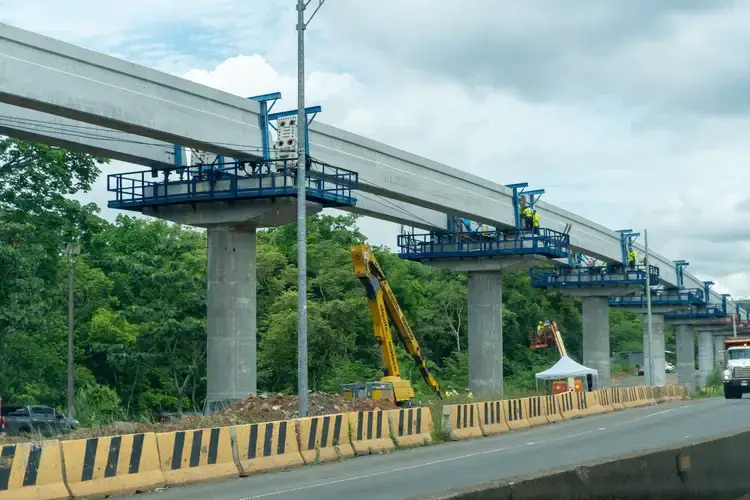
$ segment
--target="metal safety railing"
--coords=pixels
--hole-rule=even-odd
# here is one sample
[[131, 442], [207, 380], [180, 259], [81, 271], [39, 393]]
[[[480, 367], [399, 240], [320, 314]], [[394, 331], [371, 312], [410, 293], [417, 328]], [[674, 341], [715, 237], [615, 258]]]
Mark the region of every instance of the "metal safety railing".
[[442, 233], [436, 232], [416, 234], [402, 234], [397, 237], [397, 244], [402, 258], [415, 260], [433, 258], [460, 258], [468, 256], [489, 256], [535, 254], [556, 258], [563, 258], [568, 256], [569, 250], [569, 235], [549, 229], [540, 229], [537, 234], [530, 231], [460, 231], [452, 233]]
[[[107, 189], [116, 196], [107, 203], [110, 208], [136, 209], [141, 207], [220, 200], [296, 196], [296, 183], [297, 179], [296, 158], [259, 163], [249, 162], [235, 162], [224, 166], [210, 165], [182, 167], [160, 170], [148, 170], [107, 175]], [[357, 204], [352, 192], [358, 188], [358, 173], [314, 161], [308, 164], [305, 183], [308, 197], [327, 206], [340, 206]]]
[[[570, 268], [538, 268], [529, 270], [532, 286], [541, 287], [576, 287], [591, 286], [646, 285], [646, 266], [631, 267], [620, 264], [612, 264], [604, 266], [593, 266]], [[657, 284], [659, 279], [659, 268], [655, 266], [649, 266], [650, 278], [650, 283]]]
[[[667, 306], [671, 305], [684, 306], [699, 306], [704, 304], [704, 295], [703, 290], [697, 289], [674, 289], [672, 290], [652, 290], [651, 295], [651, 304], [654, 306]], [[647, 307], [646, 294], [641, 292], [632, 295], [613, 297], [609, 299], [609, 306], [634, 307]]]

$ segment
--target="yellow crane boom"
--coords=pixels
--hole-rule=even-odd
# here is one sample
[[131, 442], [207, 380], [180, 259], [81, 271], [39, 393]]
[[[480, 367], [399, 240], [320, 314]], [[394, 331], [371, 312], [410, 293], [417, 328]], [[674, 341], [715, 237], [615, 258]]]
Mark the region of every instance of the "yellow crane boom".
[[416, 363], [425, 382], [441, 397], [439, 384], [429, 371], [419, 345], [377, 260], [367, 243], [351, 247], [351, 252], [355, 275], [364, 285], [373, 322], [375, 338], [380, 346], [386, 375], [380, 381], [393, 383], [396, 402], [413, 399], [414, 393], [409, 382], [400, 378], [400, 372], [393, 339], [389, 323], [390, 319], [407, 351]]

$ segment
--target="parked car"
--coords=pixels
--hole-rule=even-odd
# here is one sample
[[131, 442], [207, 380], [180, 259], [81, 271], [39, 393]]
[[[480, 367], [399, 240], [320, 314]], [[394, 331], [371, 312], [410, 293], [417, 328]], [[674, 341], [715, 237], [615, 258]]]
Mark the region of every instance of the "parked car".
[[675, 371], [675, 367], [672, 363], [668, 362], [665, 362], [665, 372], [667, 373], [671, 373]]
[[78, 427], [78, 422], [74, 419], [70, 419], [58, 411], [50, 407], [44, 406], [9, 406], [3, 405], [0, 411], [0, 432], [16, 435], [25, 433], [38, 432], [45, 436], [52, 436], [57, 434], [66, 433]]

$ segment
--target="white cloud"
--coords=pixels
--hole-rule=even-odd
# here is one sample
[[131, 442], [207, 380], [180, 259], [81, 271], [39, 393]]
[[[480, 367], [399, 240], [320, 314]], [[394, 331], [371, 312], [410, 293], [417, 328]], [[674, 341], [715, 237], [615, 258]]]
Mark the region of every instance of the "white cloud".
[[[749, 210], [741, 210], [750, 176], [743, 164], [750, 155], [750, 111], [747, 90], [750, 6], [737, 2], [712, 3], [688, 1], [673, 4], [636, 0], [627, 3], [592, 0], [573, 10], [556, 2], [523, 3], [494, 0], [449, 1], [407, 2], [355, 0], [325, 4], [308, 31], [307, 103], [323, 105], [321, 120], [502, 183], [525, 181], [548, 190], [545, 199], [612, 228], [649, 228], [650, 245], [665, 256], [691, 261], [690, 272], [713, 278], [718, 289], [730, 289], [738, 295], [750, 295], [750, 271], [743, 270], [750, 254]], [[28, 2], [0, 0], [0, 18], [28, 28], [185, 75], [189, 79], [246, 97], [277, 90], [286, 96], [276, 109], [296, 107], [294, 9], [290, 2], [212, 0], [185, 5], [174, 0], [95, 3], [91, 0]], [[377, 242], [393, 243], [396, 226], [368, 220], [362, 227]]]

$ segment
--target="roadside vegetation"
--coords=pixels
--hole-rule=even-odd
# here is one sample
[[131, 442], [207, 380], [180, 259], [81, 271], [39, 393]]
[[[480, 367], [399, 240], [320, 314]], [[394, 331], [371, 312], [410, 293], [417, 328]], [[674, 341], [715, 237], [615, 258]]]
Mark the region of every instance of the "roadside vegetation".
[[[65, 409], [67, 338], [67, 244], [78, 243], [82, 251], [75, 264], [75, 375], [78, 402], [77, 417], [83, 426], [100, 427], [116, 421], [153, 422], [161, 412], [201, 411], [206, 392], [206, 240], [204, 231], [122, 213], [113, 221], [103, 219], [96, 204], [76, 201], [92, 189], [94, 180], [107, 168], [105, 160], [21, 141], [0, 138], [0, 389], [4, 404], [42, 404]], [[314, 215], [308, 221], [309, 383], [312, 391], [337, 393], [343, 383], [378, 379], [382, 372], [364, 292], [352, 271], [349, 247], [365, 240], [355, 215]], [[375, 251], [439, 382], [462, 393], [468, 384], [466, 276], [402, 260], [389, 248], [376, 246]], [[296, 225], [258, 232], [257, 275], [258, 388], [262, 391], [292, 395], [296, 387]], [[527, 272], [503, 275], [503, 319], [505, 398], [530, 395], [536, 390], [534, 374], [552, 365], [558, 359], [555, 350], [529, 350], [528, 333], [540, 319], [557, 320], [572, 358], [581, 360], [581, 308], [577, 299], [531, 287]], [[638, 351], [642, 345], [641, 317], [614, 309], [610, 315], [612, 352]], [[406, 352], [398, 346], [403, 376], [411, 380], [422, 404], [437, 405]]]

